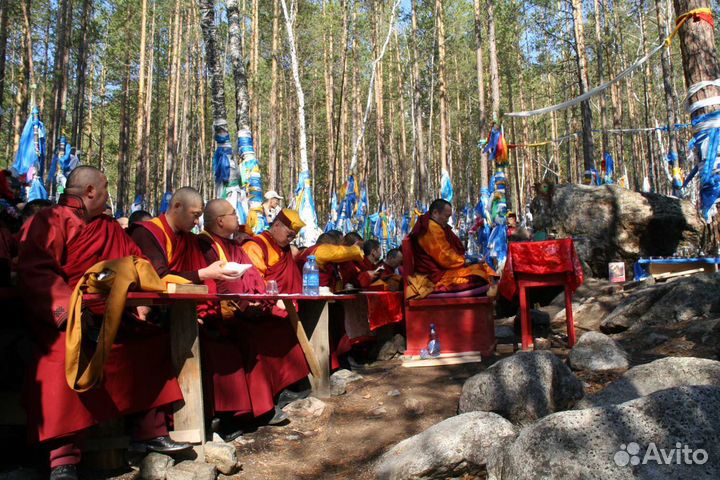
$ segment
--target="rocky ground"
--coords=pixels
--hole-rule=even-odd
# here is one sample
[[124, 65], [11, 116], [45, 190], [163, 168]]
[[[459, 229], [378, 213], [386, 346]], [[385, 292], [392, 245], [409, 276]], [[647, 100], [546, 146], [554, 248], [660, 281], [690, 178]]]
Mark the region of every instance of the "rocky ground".
[[[542, 333], [534, 352], [514, 353], [511, 344], [500, 345], [495, 360], [479, 364], [406, 369], [397, 358], [375, 362], [359, 370], [360, 377], [340, 374], [332, 398], [307, 400], [288, 407], [291, 423], [281, 427], [261, 427], [231, 444], [216, 445], [213, 458], [206, 459], [222, 472], [217, 478], [259, 479], [484, 478], [505, 479], [536, 478], [720, 478], [720, 443], [718, 439], [720, 399], [720, 275], [700, 275], [659, 283], [628, 283], [623, 288], [590, 278], [576, 293], [573, 306], [579, 342], [570, 350], [565, 343], [565, 315], [561, 296], [534, 312], [536, 331]], [[702, 465], [621, 465], [630, 441], [644, 448], [651, 443], [672, 448], [678, 443], [704, 449], [710, 459]], [[190, 462], [172, 467], [165, 458], [152, 458], [141, 467], [145, 478], [175, 480], [216, 478], [210, 465]], [[116, 474], [88, 472], [86, 479], [141, 479], [138, 462], [134, 470]], [[497, 319], [499, 341], [512, 342], [514, 318]], [[44, 477], [35, 470], [10, 468], [0, 478], [27, 479]], [[390, 357], [398, 341], [383, 352]]]

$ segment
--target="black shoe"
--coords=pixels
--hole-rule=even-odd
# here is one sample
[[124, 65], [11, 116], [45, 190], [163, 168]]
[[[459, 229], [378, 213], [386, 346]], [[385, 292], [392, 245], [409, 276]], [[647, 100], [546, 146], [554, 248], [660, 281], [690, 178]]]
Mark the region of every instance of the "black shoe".
[[243, 430], [235, 427], [232, 421], [224, 420], [216, 417], [211, 420], [211, 427], [212, 431], [220, 436], [224, 442], [229, 443], [243, 435]]
[[77, 473], [77, 469], [76, 465], [72, 464], [73, 465], [64, 465], [53, 468], [50, 475], [50, 480], [78, 480], [79, 478]]
[[274, 414], [272, 418], [268, 422], [268, 424], [274, 426], [281, 425], [287, 423], [288, 419], [287, 415], [279, 406], [275, 406]]
[[290, 403], [296, 400], [301, 399], [307, 398], [311, 393], [311, 389], [296, 392], [286, 389], [281, 392], [278, 398], [277, 406], [280, 410]]
[[144, 442], [147, 451], [162, 453], [175, 453], [191, 449], [192, 445], [188, 443], [176, 442], [172, 440], [169, 436], [163, 436]]

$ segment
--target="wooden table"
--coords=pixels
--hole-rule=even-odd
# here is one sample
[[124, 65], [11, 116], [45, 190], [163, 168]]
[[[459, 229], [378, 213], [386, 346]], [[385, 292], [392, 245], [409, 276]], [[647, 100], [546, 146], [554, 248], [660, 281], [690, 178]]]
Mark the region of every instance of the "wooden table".
[[[201, 445], [205, 443], [208, 434], [205, 423], [200, 344], [198, 333], [197, 304], [224, 300], [247, 301], [281, 301], [288, 313], [288, 318], [308, 361], [311, 371], [311, 382], [314, 394], [318, 396], [328, 396], [330, 368], [329, 304], [338, 301], [350, 301], [358, 299], [356, 295], [330, 295], [324, 296], [248, 294], [177, 294], [137, 292], [129, 292], [126, 306], [169, 306], [170, 323], [171, 353], [184, 400], [174, 409], [174, 429], [171, 433], [172, 439]], [[83, 302], [102, 302], [106, 297], [96, 294], [83, 295]], [[298, 301], [299, 309], [295, 307], [294, 301]]]

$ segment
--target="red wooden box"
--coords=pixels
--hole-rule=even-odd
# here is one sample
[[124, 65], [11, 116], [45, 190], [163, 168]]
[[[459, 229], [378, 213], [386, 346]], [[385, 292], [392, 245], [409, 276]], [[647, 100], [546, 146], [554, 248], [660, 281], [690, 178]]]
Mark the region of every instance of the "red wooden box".
[[[429, 340], [430, 324], [435, 323], [442, 354], [480, 352], [482, 356], [488, 357], [494, 354], [496, 343], [494, 323], [494, 298], [485, 296], [473, 297], [464, 296], [460, 293], [454, 296], [445, 295], [441, 298], [431, 296], [417, 300], [404, 300], [407, 343], [406, 356], [420, 356], [420, 350], [426, 348]], [[403, 261], [403, 280], [414, 273], [413, 256], [413, 248], [410, 239], [405, 238], [402, 245]]]

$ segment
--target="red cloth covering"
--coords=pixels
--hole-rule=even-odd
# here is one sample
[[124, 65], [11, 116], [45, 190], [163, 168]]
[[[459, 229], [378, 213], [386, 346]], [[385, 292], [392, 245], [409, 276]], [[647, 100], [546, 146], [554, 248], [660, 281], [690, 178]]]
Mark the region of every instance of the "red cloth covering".
[[141, 255], [140, 251], [115, 220], [103, 214], [85, 222], [83, 202], [79, 197], [63, 195], [57, 205], [36, 213], [21, 239], [18, 269], [20, 288], [26, 306], [27, 318], [34, 332], [34, 353], [29, 365], [25, 396], [30, 438], [42, 441], [65, 436], [85, 429], [97, 423], [131, 413], [144, 411], [182, 400], [182, 395], [174, 374], [168, 336], [157, 327], [144, 323], [125, 323], [105, 363], [103, 384], [87, 392], [77, 393], [68, 387], [65, 377], [65, 338], [64, 325], [71, 293], [84, 272], [98, 261], [115, 259], [130, 255]]
[[403, 318], [403, 297], [401, 292], [378, 292], [365, 295], [368, 307], [368, 320], [372, 331], [389, 324], [402, 322]]
[[510, 242], [507, 259], [498, 289], [501, 294], [511, 300], [517, 291], [517, 285], [515, 273], [522, 273], [540, 275], [558, 274], [565, 273], [567, 277], [567, 283], [573, 292], [583, 283], [584, 279], [583, 271], [574, 246], [573, 239], [563, 239], [538, 242]]

